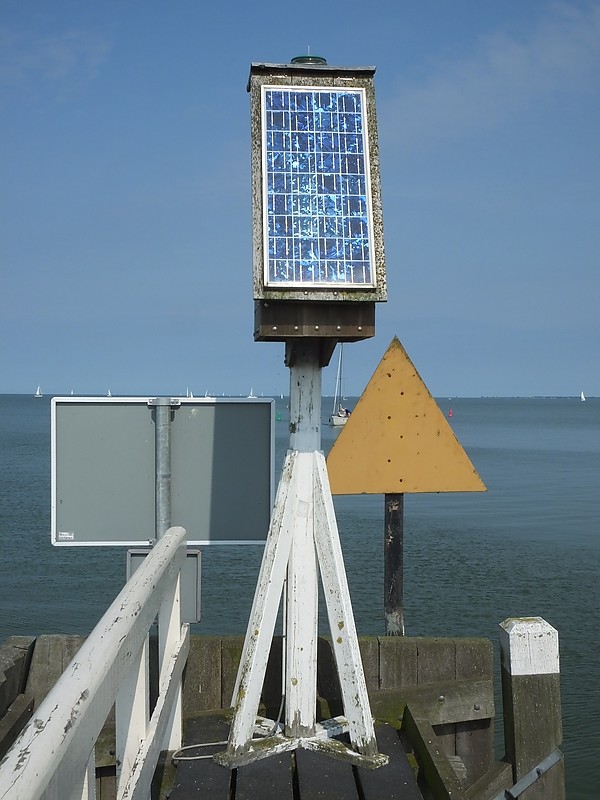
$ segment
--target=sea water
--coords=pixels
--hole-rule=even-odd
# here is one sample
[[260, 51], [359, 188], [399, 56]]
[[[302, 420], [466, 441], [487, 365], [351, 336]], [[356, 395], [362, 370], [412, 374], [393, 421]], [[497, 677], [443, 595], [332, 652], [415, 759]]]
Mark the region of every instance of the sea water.
[[[599, 796], [595, 765], [598, 761], [600, 703], [598, 626], [600, 619], [600, 399], [558, 398], [463, 399], [438, 399], [439, 406], [487, 487], [485, 494], [410, 495], [405, 498], [405, 567], [404, 610], [407, 635], [484, 636], [493, 640], [498, 661], [498, 624], [510, 616], [541, 616], [559, 631], [564, 740], [569, 800], [590, 800]], [[54, 548], [50, 543], [50, 399], [0, 394], [0, 641], [13, 634], [89, 633], [125, 581], [125, 551], [120, 548]], [[383, 634], [383, 496], [335, 497], [336, 513], [359, 634]], [[202, 554], [202, 622], [193, 628], [196, 633], [244, 634], [261, 558], [261, 547], [206, 547]], [[282, 463], [288, 440], [287, 400], [277, 400], [276, 461]], [[323, 447], [326, 453], [339, 432], [327, 426], [324, 412]], [[251, 454], [239, 453], [251, 467]]]

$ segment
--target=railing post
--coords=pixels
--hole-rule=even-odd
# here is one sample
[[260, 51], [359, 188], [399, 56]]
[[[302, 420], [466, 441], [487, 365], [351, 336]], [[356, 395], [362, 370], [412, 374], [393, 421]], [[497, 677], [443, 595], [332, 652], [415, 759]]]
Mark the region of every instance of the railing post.
[[[540, 617], [510, 618], [500, 624], [501, 667], [506, 755], [513, 767], [513, 779], [516, 783], [558, 749], [562, 741], [558, 632]], [[562, 759], [520, 795], [520, 800], [565, 800], [564, 767]]]
[[[180, 595], [181, 573], [168, 592], [160, 608], [158, 619], [159, 671], [159, 686], [168, 673], [171, 657], [181, 639], [181, 606]], [[170, 716], [163, 745], [164, 750], [173, 751], [181, 748], [183, 719], [182, 708], [182, 688], [180, 683]]]
[[117, 777], [117, 785], [119, 785], [121, 774], [128, 777], [132, 770], [140, 745], [146, 735], [149, 719], [149, 641], [147, 637], [137, 656], [133, 660], [128, 672], [118, 690], [116, 698], [115, 717]]

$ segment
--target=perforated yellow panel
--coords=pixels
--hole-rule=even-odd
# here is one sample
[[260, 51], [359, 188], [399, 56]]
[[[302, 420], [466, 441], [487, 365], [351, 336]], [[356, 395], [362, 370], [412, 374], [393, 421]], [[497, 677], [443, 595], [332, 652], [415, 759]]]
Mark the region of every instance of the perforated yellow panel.
[[347, 423], [341, 431], [327, 459], [332, 494], [383, 494], [429, 492], [464, 492], [487, 491], [474, 467], [398, 339], [394, 337]]

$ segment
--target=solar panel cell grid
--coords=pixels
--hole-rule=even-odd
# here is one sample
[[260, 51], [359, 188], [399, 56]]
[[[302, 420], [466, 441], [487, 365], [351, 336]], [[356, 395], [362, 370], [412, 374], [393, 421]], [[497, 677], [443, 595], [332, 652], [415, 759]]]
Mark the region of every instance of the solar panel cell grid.
[[374, 277], [367, 137], [364, 117], [365, 102], [363, 89], [332, 90], [315, 87], [283, 87], [264, 86], [262, 95], [264, 168], [263, 173], [265, 248], [265, 285], [312, 286], [342, 285], [346, 288], [372, 286]]

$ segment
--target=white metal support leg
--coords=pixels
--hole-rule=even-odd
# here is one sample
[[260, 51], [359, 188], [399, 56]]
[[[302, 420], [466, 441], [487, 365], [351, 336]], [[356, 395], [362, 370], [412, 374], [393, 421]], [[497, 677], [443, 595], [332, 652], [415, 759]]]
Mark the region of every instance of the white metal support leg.
[[286, 607], [286, 662], [285, 681], [286, 735], [292, 737], [313, 736], [315, 732], [315, 717], [317, 693], [318, 586], [318, 575], [314, 539], [314, 506], [312, 473], [313, 453], [298, 453], [296, 457], [297, 470], [299, 474], [296, 518], [288, 568]]
[[337, 525], [324, 456], [321, 452], [315, 453], [315, 540], [329, 623], [345, 715], [352, 745], [363, 754], [372, 757], [378, 756], [373, 723], [362, 664]]
[[[300, 348], [291, 371], [290, 409], [290, 446], [283, 469], [262, 562], [233, 697], [234, 715], [226, 750], [214, 757], [218, 763], [233, 768], [281, 752], [298, 748], [316, 749], [365, 767], [374, 768], [385, 764], [388, 758], [378, 753], [329, 484], [324, 457], [320, 450], [320, 373], [318, 344], [312, 341]], [[286, 630], [285, 677], [286, 715], [284, 733], [276, 732], [274, 723], [268, 720], [267, 735], [259, 740], [253, 738], [268, 658], [286, 575], [287, 583], [285, 612]], [[318, 566], [321, 572], [346, 717], [316, 723], [318, 609]], [[350, 734], [351, 747], [331, 738], [346, 731]]]
[[272, 639], [290, 553], [296, 504], [294, 500], [297, 476], [294, 469], [298, 453], [288, 451], [278, 490], [258, 580], [232, 702], [236, 711], [231, 727], [227, 752], [218, 756], [219, 762], [232, 766], [237, 765], [237, 756], [247, 751], [252, 738]]

